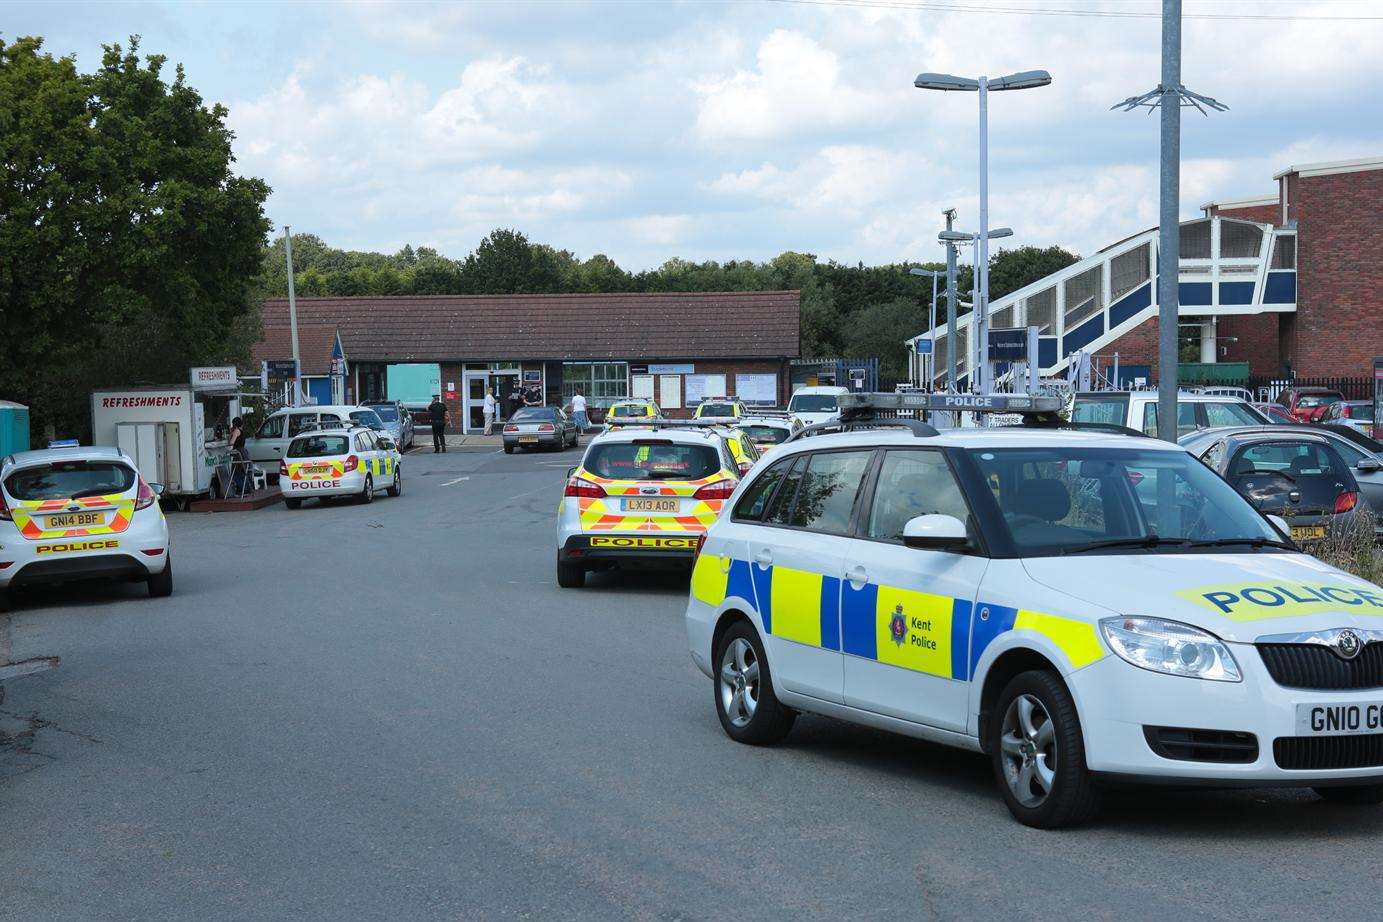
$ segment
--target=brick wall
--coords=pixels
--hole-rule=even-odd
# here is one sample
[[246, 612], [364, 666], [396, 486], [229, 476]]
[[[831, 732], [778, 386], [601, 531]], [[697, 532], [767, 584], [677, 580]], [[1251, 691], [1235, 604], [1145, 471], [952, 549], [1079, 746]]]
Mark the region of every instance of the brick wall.
[[[1219, 319], [1217, 335], [1225, 351], [1219, 357], [1218, 361], [1235, 362], [1250, 362], [1250, 375], [1254, 377], [1278, 376], [1283, 370], [1279, 355], [1279, 315], [1270, 313], [1256, 315], [1226, 316]], [[1237, 338], [1237, 342], [1223, 342], [1227, 338]]]
[[[682, 363], [695, 365], [695, 374], [723, 374], [726, 378], [727, 396], [735, 397], [735, 374], [774, 374], [777, 378], [777, 406], [785, 406], [790, 396], [788, 362], [783, 360], [710, 361], [698, 360], [694, 361], [667, 359], [663, 363], [672, 364]], [[686, 406], [685, 385], [683, 380], [682, 409], [663, 408], [670, 418], [690, 418], [695, 408]], [[655, 401], [661, 401], [661, 381], [655, 381]]]
[[1349, 376], [1367, 374], [1374, 357], [1383, 354], [1383, 169], [1318, 176], [1288, 176], [1294, 198], [1289, 202], [1298, 222], [1298, 312], [1291, 351], [1295, 355], [1294, 370], [1300, 376]]
[[1117, 351], [1121, 365], [1151, 365], [1155, 376], [1158, 363], [1158, 336], [1159, 322], [1155, 316], [1099, 350], [1099, 356], [1111, 358]]
[[1264, 205], [1224, 208], [1217, 206], [1210, 210], [1209, 216], [1250, 221], [1269, 224], [1274, 226], [1278, 225], [1281, 214], [1280, 203], [1272, 203]]

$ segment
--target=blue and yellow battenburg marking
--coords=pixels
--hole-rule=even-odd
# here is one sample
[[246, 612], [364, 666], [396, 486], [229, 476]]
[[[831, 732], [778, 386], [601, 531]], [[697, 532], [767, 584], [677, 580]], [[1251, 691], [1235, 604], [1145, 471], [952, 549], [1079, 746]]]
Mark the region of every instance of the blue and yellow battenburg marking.
[[717, 607], [727, 597], [739, 597], [755, 603], [765, 631], [777, 637], [932, 675], [969, 681], [984, 650], [1000, 635], [1011, 630], [1030, 630], [1047, 638], [1065, 653], [1073, 668], [1081, 668], [1105, 656], [1092, 624], [1054, 615], [986, 603], [975, 606], [968, 600], [870, 583], [859, 588], [832, 576], [780, 566], [752, 567], [746, 561], [702, 553], [692, 574], [692, 595], [698, 600]]

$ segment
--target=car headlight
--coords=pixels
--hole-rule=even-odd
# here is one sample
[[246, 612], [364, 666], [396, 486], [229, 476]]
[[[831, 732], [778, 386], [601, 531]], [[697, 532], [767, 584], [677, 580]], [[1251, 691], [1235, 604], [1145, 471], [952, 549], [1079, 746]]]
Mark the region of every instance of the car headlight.
[[1181, 623], [1150, 617], [1114, 617], [1100, 620], [1101, 631], [1112, 650], [1121, 658], [1133, 665], [1158, 673], [1217, 681], [1242, 682], [1242, 675], [1232, 654], [1224, 643], [1206, 631]]

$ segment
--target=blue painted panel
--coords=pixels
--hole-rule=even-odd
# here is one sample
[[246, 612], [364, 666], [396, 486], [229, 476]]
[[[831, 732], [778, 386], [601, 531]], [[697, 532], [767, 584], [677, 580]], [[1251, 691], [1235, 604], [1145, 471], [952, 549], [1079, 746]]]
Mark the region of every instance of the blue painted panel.
[[958, 598], [953, 600], [951, 649], [952, 653], [952, 678], [963, 681], [969, 679], [968, 660], [968, 653], [971, 628], [972, 602]]
[[1255, 286], [1255, 282], [1220, 282], [1219, 287], [1219, 304], [1224, 305], [1245, 305], [1252, 304]]
[[1056, 336], [1040, 336], [1038, 353], [1040, 368], [1050, 368], [1058, 362], [1058, 342]]
[[821, 645], [822, 649], [840, 650], [840, 613], [841, 579], [823, 574], [822, 580], [820, 604]]
[[847, 581], [842, 584], [841, 617], [842, 628], [841, 633], [842, 649], [846, 653], [872, 659], [877, 659], [876, 613], [878, 586], [868, 582], [858, 591]]
[[325, 377], [308, 378], [308, 392], [318, 405], [330, 405], [332, 401], [332, 391], [330, 378]]
[[1104, 333], [1104, 314], [1100, 313], [1091, 318], [1073, 330], [1067, 332], [1064, 336], [1062, 346], [1064, 355], [1068, 356], [1077, 350], [1084, 347]]
[[761, 567], [756, 564], [750, 564], [751, 577], [755, 588], [756, 601], [760, 617], [766, 632], [772, 633], [771, 587], [772, 581], [772, 568]]
[[988, 613], [986, 618], [976, 618], [973, 623], [969, 657], [969, 667], [966, 678], [973, 676], [975, 666], [986, 648], [997, 636], [1012, 629], [1018, 611], [1014, 608], [979, 602], [980, 614]]
[[1266, 281], [1264, 299], [1264, 304], [1290, 304], [1296, 302], [1297, 294], [1297, 280], [1295, 271], [1276, 271], [1269, 273]]
[[1117, 300], [1110, 308], [1110, 322], [1112, 327], [1116, 327], [1123, 323], [1142, 310], [1151, 305], [1152, 283], [1148, 282]]
[[755, 594], [751, 576], [750, 565], [746, 560], [732, 559], [727, 581], [726, 595], [741, 597], [753, 604], [755, 598]]
[[1208, 282], [1179, 283], [1179, 301], [1180, 305], [1207, 306], [1212, 303], [1212, 284]]

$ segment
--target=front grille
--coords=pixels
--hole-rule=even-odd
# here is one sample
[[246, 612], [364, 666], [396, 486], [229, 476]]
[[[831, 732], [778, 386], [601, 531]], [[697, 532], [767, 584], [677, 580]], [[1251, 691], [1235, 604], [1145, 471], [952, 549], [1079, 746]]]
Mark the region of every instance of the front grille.
[[1279, 768], [1300, 770], [1341, 769], [1383, 766], [1383, 734], [1323, 737], [1280, 737], [1273, 742], [1274, 758]]
[[1160, 757], [1176, 760], [1233, 764], [1253, 763], [1258, 757], [1258, 744], [1255, 735], [1246, 732], [1167, 727], [1144, 726], [1144, 735], [1150, 747]]
[[1365, 645], [1357, 657], [1351, 660], [1343, 659], [1330, 648], [1317, 644], [1258, 644], [1257, 648], [1269, 673], [1276, 682], [1284, 687], [1323, 690], [1359, 690], [1383, 687], [1383, 642], [1372, 642]]

